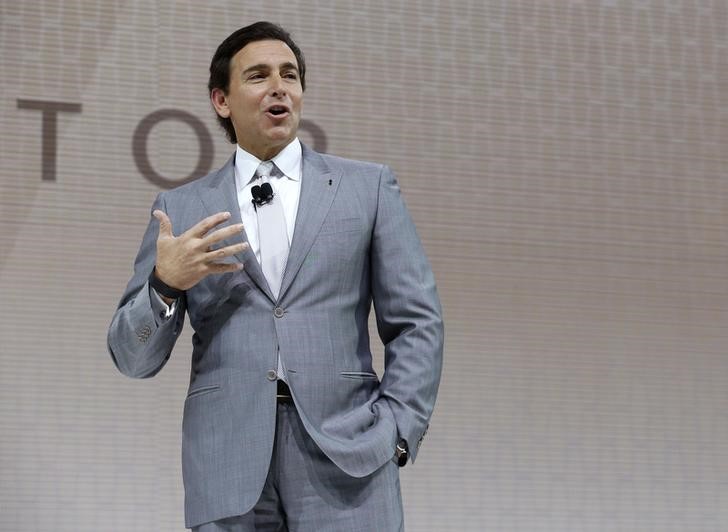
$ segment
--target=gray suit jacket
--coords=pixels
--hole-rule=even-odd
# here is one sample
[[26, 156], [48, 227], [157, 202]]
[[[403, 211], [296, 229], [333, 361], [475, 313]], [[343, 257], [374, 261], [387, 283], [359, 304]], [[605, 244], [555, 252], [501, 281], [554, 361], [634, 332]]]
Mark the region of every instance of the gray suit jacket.
[[[284, 363], [295, 404], [308, 433], [328, 457], [350, 476], [368, 476], [393, 457], [397, 438], [407, 440], [413, 462], [433, 410], [442, 367], [443, 323], [433, 276], [393, 174], [386, 166], [348, 160], [314, 152], [303, 146], [302, 185], [295, 230], [278, 300], [273, 298], [254, 254], [249, 249], [235, 257], [245, 265], [240, 272], [209, 276], [186, 292], [169, 320], [154, 315], [147, 279], [155, 263], [158, 222], [152, 216], [135, 263], [134, 272], [109, 328], [108, 345], [115, 364], [126, 375], [139, 378], [152, 377], [164, 366], [182, 329], [185, 311], [194, 330], [189, 392], [184, 405], [182, 457], [187, 527], [246, 512], [256, 503], [265, 480], [272, 451], [276, 414], [276, 384], [270, 370], [275, 370], [278, 350]], [[167, 212], [177, 236], [213, 212], [230, 211], [230, 223], [241, 223], [235, 188], [233, 156], [220, 170], [173, 190], [160, 193], [152, 207]], [[367, 323], [373, 301], [379, 334], [385, 346], [385, 370], [380, 380], [373, 370]], [[224, 242], [225, 246], [247, 238], [243, 235]]]

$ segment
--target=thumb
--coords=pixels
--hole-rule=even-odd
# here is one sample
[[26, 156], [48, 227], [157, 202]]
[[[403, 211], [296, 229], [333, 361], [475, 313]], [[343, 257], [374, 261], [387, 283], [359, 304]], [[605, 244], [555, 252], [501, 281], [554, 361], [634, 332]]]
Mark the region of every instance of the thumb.
[[159, 236], [173, 237], [172, 230], [172, 225], [170, 220], [168, 216], [162, 211], [157, 209], [153, 211], [153, 215], [159, 222]]

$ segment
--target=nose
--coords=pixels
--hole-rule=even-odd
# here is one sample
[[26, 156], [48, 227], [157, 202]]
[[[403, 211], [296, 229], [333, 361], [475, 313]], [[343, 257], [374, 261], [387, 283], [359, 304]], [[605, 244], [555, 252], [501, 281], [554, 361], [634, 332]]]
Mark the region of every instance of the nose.
[[275, 75], [271, 77], [270, 95], [279, 98], [285, 96], [286, 92], [282, 77], [278, 75]]

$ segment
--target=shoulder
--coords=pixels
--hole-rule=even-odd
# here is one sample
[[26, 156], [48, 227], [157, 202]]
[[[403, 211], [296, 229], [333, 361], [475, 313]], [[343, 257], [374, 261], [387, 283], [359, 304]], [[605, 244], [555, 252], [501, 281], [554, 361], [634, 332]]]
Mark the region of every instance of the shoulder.
[[319, 153], [304, 147], [304, 164], [308, 161], [326, 168], [332, 172], [347, 177], [378, 181], [384, 173], [392, 173], [388, 166], [382, 163], [358, 160], [343, 157], [330, 154]]
[[226, 179], [231, 181], [234, 188], [234, 155], [226, 161], [223, 166], [189, 182], [168, 190], [163, 191], [160, 196], [170, 200], [180, 200], [184, 198], [197, 196], [201, 192], [209, 188], [215, 188], [221, 184]]
[[322, 157], [330, 167], [345, 170], [353, 170], [362, 172], [379, 174], [386, 166], [383, 164], [374, 162], [351, 159], [328, 154], [321, 154]]

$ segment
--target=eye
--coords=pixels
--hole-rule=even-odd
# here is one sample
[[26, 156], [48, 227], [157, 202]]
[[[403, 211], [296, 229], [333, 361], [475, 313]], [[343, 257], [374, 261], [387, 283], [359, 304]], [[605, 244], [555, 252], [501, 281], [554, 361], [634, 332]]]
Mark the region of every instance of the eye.
[[284, 73], [283, 77], [287, 79], [296, 80], [298, 79], [298, 76], [296, 72], [292, 71], [290, 72]]
[[251, 74], [248, 78], [248, 80], [259, 80], [264, 79], [265, 76], [261, 73], [259, 72]]

